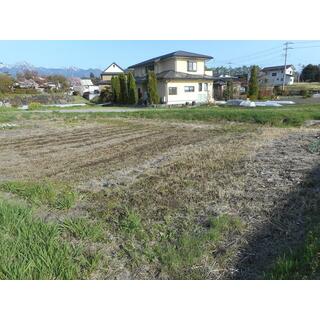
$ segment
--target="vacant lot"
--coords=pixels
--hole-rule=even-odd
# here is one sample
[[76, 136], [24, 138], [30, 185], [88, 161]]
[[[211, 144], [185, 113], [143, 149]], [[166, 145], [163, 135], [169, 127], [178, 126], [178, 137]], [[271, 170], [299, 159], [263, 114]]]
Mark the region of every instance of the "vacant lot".
[[[292, 114], [283, 112], [276, 115], [266, 110], [245, 111], [240, 118], [237, 109], [222, 110], [230, 117], [229, 121], [222, 117], [222, 111], [198, 110], [167, 110], [135, 112], [131, 114], [50, 114], [14, 113], [2, 114], [3, 118], [18, 126], [0, 131], [0, 253], [0, 278], [8, 279], [206, 279], [253, 278], [319, 278], [320, 264], [317, 252], [320, 247], [317, 216], [319, 205], [319, 128], [299, 128], [297, 121], [279, 120], [285, 114], [285, 119], [305, 119], [304, 113], [296, 108], [292, 109]], [[272, 123], [256, 121], [267, 114], [273, 117]], [[319, 111], [313, 106], [308, 111], [317, 116]]]

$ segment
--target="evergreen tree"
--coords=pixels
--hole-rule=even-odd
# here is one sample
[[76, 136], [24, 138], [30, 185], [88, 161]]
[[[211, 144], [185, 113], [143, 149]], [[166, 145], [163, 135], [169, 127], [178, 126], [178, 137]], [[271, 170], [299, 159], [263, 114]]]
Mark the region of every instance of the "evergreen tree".
[[120, 98], [119, 102], [124, 104], [127, 103], [128, 103], [128, 90], [127, 79], [125, 74], [121, 74], [119, 75], [120, 89]]
[[111, 80], [112, 92], [112, 98], [113, 102], [118, 103], [120, 102], [120, 84], [119, 77], [117, 76], [113, 76]]
[[149, 71], [147, 77], [147, 89], [149, 101], [152, 104], [158, 104], [160, 99], [159, 100], [159, 96], [157, 92], [157, 79], [155, 74], [153, 71]]
[[249, 98], [254, 100], [258, 98], [259, 91], [258, 78], [258, 66], [252, 66], [251, 71], [249, 82], [249, 86], [248, 91]]
[[138, 98], [136, 84], [133, 74], [130, 71], [128, 74], [128, 103], [131, 104], [137, 104], [138, 100]]
[[302, 71], [301, 76], [302, 81], [319, 82], [320, 82], [320, 69], [319, 65], [315, 65], [309, 64], [308, 65], [304, 67]]
[[233, 99], [233, 90], [234, 92], [233, 85], [233, 81], [227, 81], [227, 86], [224, 92], [223, 93], [224, 97], [226, 100]]

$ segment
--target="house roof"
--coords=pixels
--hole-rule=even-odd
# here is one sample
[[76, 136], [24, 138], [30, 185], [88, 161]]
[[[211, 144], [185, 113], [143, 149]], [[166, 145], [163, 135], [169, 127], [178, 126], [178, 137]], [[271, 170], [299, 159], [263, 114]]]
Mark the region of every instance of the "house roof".
[[137, 64], [130, 66], [127, 68], [132, 68], [136, 67], [150, 64], [155, 62], [161, 60], [167, 59], [173, 57], [178, 57], [195, 58], [199, 58], [208, 60], [213, 59], [213, 57], [206, 55], [194, 53], [189, 52], [180, 50], [181, 51], [176, 51], [171, 53], [160, 56], [146, 60]]
[[[167, 71], [164, 71], [160, 73], [159, 72], [156, 76], [158, 80], [190, 80], [213, 80], [213, 77], [211, 76], [205, 75], [187, 74], [189, 73], [178, 72], [171, 70]], [[136, 82], [139, 83], [140, 83], [146, 80], [146, 76], [142, 77], [136, 77]]]
[[[261, 70], [262, 71], [271, 71], [282, 70], [286, 67], [284, 65], [280, 65], [282, 66], [276, 66], [266, 67]], [[287, 65], [286, 68], [288, 69], [289, 68], [294, 66], [292, 65]]]
[[106, 72], [106, 69], [107, 71], [110, 67], [115, 66], [121, 70], [123, 72], [125, 71], [116, 63], [114, 62], [112, 63], [106, 68], [104, 72], [102, 72], [102, 75], [111, 75], [120, 73], [118, 72]]
[[234, 80], [239, 80], [239, 77], [237, 76], [221, 75], [214, 75], [213, 78], [215, 80], [227, 81]]

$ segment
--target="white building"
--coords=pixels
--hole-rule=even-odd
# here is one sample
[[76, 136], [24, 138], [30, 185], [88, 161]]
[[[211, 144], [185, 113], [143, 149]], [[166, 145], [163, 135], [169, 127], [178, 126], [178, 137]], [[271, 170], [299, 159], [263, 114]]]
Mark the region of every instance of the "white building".
[[99, 86], [94, 85], [90, 79], [80, 79], [80, 83], [77, 85], [73, 86], [73, 90], [77, 92], [79, 92], [80, 95], [90, 100], [94, 98], [95, 97], [100, 95], [100, 91]]
[[147, 60], [129, 67], [128, 69], [132, 69], [137, 83], [138, 93], [139, 98], [142, 99], [146, 96], [146, 79], [148, 70], [154, 71], [157, 77], [158, 91], [161, 103], [169, 104], [206, 103], [213, 101], [213, 80], [212, 71], [207, 71], [204, 63], [213, 58], [210, 56], [182, 51], [177, 51], [171, 53]]
[[280, 86], [283, 84], [284, 78], [285, 76], [285, 85], [292, 85], [294, 82], [294, 70], [293, 65], [287, 65], [286, 67], [286, 71], [284, 74], [284, 70], [285, 66], [283, 65], [281, 66], [276, 66], [263, 68], [260, 72], [259, 77], [259, 82], [261, 86]]
[[107, 83], [107, 84], [111, 84], [111, 80], [113, 76], [117, 76], [123, 73], [124, 73], [124, 71], [119, 65], [114, 62], [108, 66], [101, 74], [101, 80]]

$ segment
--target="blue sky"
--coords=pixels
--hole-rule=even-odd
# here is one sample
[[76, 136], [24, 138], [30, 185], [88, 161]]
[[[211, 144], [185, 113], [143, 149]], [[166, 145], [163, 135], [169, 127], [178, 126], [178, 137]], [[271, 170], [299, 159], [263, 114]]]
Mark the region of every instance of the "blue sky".
[[[151, 41], [147, 40], [131, 41], [110, 41], [90, 41], [83, 40], [79, 41], [0, 41], [0, 62], [10, 64], [25, 61], [36, 66], [51, 67], [65, 67], [74, 66], [82, 68], [104, 68], [114, 61], [124, 68], [144, 60], [150, 58], [177, 50], [182, 50], [206, 54], [210, 55], [214, 57], [214, 61], [209, 62], [208, 66], [216, 66], [225, 65], [234, 67], [244, 65], [258, 64], [261, 66], [283, 64], [283, 53], [282, 49], [284, 41], [233, 41], [229, 40], [223, 41], [218, 40], [206, 41], [177, 41], [173, 40], [169, 41]], [[289, 51], [288, 63], [291, 63], [299, 67], [299, 64], [313, 63], [320, 64], [320, 41], [294, 41], [291, 45], [294, 49]]]

